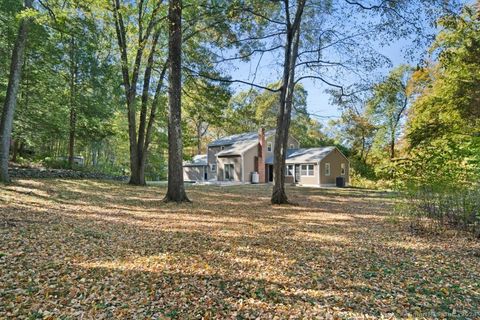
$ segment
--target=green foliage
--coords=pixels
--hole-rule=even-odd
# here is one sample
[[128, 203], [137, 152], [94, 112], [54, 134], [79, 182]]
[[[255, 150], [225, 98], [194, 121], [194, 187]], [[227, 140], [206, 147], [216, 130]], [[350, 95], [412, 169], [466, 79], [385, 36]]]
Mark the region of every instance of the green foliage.
[[480, 88], [480, 40], [480, 29], [477, 12], [467, 6], [461, 16], [449, 16], [441, 20], [440, 24], [444, 29], [440, 32], [432, 49], [439, 57], [439, 64], [432, 64], [416, 72], [415, 77], [418, 95], [408, 119], [407, 137], [410, 145], [406, 159], [400, 162], [398, 166], [400, 181], [418, 185], [439, 186], [456, 188], [463, 187], [474, 187], [480, 179], [480, 110], [479, 106]]

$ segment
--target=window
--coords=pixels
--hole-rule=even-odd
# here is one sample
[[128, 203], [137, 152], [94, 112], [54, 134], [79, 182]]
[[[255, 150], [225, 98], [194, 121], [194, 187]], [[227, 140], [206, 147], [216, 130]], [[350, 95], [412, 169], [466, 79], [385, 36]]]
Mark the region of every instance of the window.
[[346, 167], [345, 163], [341, 163], [341, 175], [344, 176], [345, 176], [346, 172]]
[[294, 174], [294, 165], [287, 165], [286, 168], [285, 175], [288, 176], [293, 176]]
[[224, 150], [226, 148], [223, 146], [221, 146], [221, 150]]
[[216, 172], [216, 164], [211, 164], [211, 170], [212, 172]]
[[330, 163], [325, 163], [325, 176], [330, 176], [331, 172], [330, 167]]
[[314, 165], [312, 164], [308, 164], [310, 165], [301, 165], [301, 176], [314, 176]]
[[294, 149], [294, 144], [290, 144], [290, 149]]
[[273, 147], [271, 142], [268, 142], [267, 146], [267, 150], [268, 152], [272, 152]]

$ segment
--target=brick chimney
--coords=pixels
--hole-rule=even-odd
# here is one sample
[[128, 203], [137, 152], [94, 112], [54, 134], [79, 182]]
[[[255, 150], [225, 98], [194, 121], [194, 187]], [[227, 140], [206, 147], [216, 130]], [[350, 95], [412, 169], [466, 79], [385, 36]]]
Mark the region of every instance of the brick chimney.
[[259, 182], [261, 183], [265, 183], [266, 181], [265, 167], [266, 147], [265, 134], [265, 130], [264, 128], [260, 128], [258, 132], [258, 141], [259, 139], [258, 147], [258, 166]]

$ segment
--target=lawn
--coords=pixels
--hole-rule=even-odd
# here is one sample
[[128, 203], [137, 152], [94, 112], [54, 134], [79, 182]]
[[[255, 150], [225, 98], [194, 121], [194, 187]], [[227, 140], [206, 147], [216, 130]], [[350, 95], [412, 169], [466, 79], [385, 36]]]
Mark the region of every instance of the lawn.
[[0, 188], [0, 318], [101, 319], [235, 318], [240, 319], [263, 318], [398, 318], [480, 318], [480, 244], [463, 236], [454, 237], [412, 234], [407, 223], [390, 215], [393, 209], [392, 196], [374, 191], [295, 188], [288, 189], [291, 198], [298, 203], [294, 206], [272, 206], [268, 204], [271, 187], [262, 185], [226, 187], [206, 186], [189, 186], [187, 190], [193, 204], [163, 204], [164, 186], [132, 187], [121, 183], [80, 180], [20, 180], [17, 184]]

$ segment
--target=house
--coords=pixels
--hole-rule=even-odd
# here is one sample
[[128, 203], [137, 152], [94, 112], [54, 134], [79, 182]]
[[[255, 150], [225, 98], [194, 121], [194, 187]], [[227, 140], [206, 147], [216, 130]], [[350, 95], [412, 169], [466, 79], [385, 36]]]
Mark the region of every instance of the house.
[[[252, 173], [257, 171], [260, 183], [273, 182], [274, 152], [274, 146], [275, 130], [268, 130], [260, 129], [258, 133], [254, 132], [240, 134], [229, 136], [215, 140], [208, 145], [207, 155], [198, 156], [192, 161], [184, 164], [184, 180], [189, 181], [234, 181], [248, 183], [252, 182]], [[336, 147], [300, 148], [299, 142], [293, 136], [289, 136], [285, 173], [287, 183], [312, 186], [335, 186], [337, 177], [344, 177], [347, 185], [349, 181], [349, 161]]]

